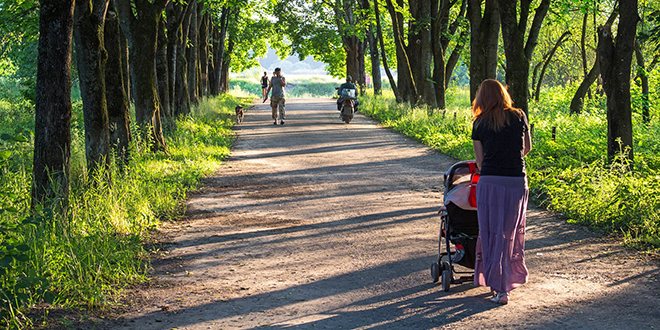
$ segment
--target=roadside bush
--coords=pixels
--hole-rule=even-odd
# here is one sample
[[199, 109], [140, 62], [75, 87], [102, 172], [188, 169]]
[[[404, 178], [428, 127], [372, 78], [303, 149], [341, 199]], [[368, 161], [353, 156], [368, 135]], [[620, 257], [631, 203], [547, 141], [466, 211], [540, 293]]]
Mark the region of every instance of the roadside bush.
[[[200, 180], [217, 169], [221, 161], [228, 155], [233, 138], [233, 109], [240, 101], [234, 97], [224, 96], [212, 99], [203, 100], [191, 115], [177, 120], [173, 130], [165, 132], [170, 155], [149, 152], [143, 141], [133, 141], [131, 148], [131, 159], [127, 168], [112, 173], [112, 186], [86, 176], [81, 109], [80, 103], [75, 103], [72, 128], [71, 191], [65, 214], [45, 208], [29, 213], [33, 140], [31, 129], [7, 130], [12, 126], [31, 125], [14, 110], [24, 106], [20, 104], [0, 103], [0, 115], [2, 115], [0, 153], [0, 270], [0, 324], [12, 328], [28, 327], [31, 321], [22, 315], [27, 307], [44, 301], [58, 306], [96, 308], [112, 303], [109, 299], [124, 286], [144, 281], [149, 264], [148, 253], [143, 247], [152, 230], [157, 229], [162, 221], [180, 217], [184, 211], [187, 192], [198, 187]], [[7, 125], [6, 119], [10, 117], [21, 125]]]
[[[533, 149], [526, 159], [531, 196], [541, 205], [562, 214], [571, 222], [585, 224], [604, 234], [621, 234], [626, 244], [644, 249], [660, 249], [660, 165], [660, 124], [657, 110], [652, 106], [652, 121], [647, 124], [642, 123], [639, 108], [634, 108], [634, 164], [614, 165], [606, 162], [607, 139], [606, 98], [597, 94], [591, 99], [586, 99], [583, 114], [569, 116], [569, 107], [575, 86], [546, 89], [542, 94], [539, 102], [531, 102], [530, 107], [530, 124], [534, 124], [533, 135]], [[378, 97], [370, 95], [361, 99], [361, 112], [378, 120], [383, 126], [392, 128], [459, 160], [473, 159], [474, 155], [470, 136], [472, 125], [468, 90], [453, 88], [447, 98], [448, 104], [447, 109], [430, 111], [424, 108], [412, 108], [406, 104], [397, 104], [390, 92]], [[553, 126], [556, 131], [554, 140], [552, 134]]]

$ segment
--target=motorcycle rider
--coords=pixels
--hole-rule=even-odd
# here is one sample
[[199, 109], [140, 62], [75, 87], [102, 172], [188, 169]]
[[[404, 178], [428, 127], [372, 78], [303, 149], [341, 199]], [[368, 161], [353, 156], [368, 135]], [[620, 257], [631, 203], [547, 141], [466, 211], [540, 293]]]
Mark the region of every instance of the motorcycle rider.
[[[340, 96], [337, 101], [337, 107], [339, 111], [341, 111], [342, 105], [342, 100], [341, 95], [343, 90], [346, 89], [354, 89], [357, 93], [357, 88], [355, 84], [352, 82], [352, 78], [349, 74], [346, 79], [346, 82], [341, 85], [340, 86], [337, 90], [339, 96]], [[354, 111], [357, 112], [358, 108], [359, 102], [356, 94], [356, 97], [354, 103]]]

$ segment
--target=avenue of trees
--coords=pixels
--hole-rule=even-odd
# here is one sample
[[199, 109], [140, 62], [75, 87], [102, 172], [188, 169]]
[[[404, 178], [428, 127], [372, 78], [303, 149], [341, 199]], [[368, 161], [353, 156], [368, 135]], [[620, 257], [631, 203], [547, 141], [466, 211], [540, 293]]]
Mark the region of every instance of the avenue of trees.
[[[200, 99], [227, 91], [230, 70], [239, 71], [258, 65], [255, 58], [265, 53], [270, 44], [282, 56], [296, 54], [302, 58], [310, 55], [327, 64], [328, 73], [338, 77], [352, 75], [364, 94], [368, 75], [373, 77], [375, 93], [381, 92], [381, 65], [398, 101], [428, 107], [429, 112], [446, 107], [446, 93], [455, 69], [460, 66], [467, 68], [472, 98], [481, 80], [497, 77], [507, 84], [516, 106], [528, 112], [528, 99], [539, 96], [543, 84], [564, 85], [568, 81], [581, 81], [570, 110], [579, 116], [584, 98], [599, 91], [607, 94], [608, 154], [612, 158], [622, 145], [633, 160], [630, 85], [635, 75], [646, 95], [645, 118], [649, 118], [648, 75], [658, 63], [657, 4], [635, 0], [605, 1], [487, 0], [285, 0], [263, 3], [250, 0], [89, 0], [69, 1], [1, 0], [3, 46], [0, 56], [12, 59], [27, 82], [31, 72], [35, 77], [35, 139], [32, 198], [34, 203], [53, 198], [66, 198], [70, 142], [71, 92], [72, 81], [78, 81], [83, 104], [87, 166], [89, 173], [108, 172], [112, 152], [116, 155], [120, 167], [127, 154], [131, 138], [129, 104], [135, 107], [135, 123], [154, 151], [168, 152], [162, 129], [173, 118], [187, 114]], [[27, 55], [38, 48], [37, 63]]]
[[[641, 185], [656, 187], [660, 157], [646, 157], [657, 152], [657, 144], [650, 138], [635, 160], [640, 132], [657, 125], [660, 51], [660, 2], [642, 0], [219, 0], [0, 0], [0, 87], [19, 91], [0, 91], [0, 179], [3, 184], [0, 203], [0, 319], [28, 293], [35, 297], [47, 296], [43, 277], [56, 277], [46, 265], [68, 262], [71, 245], [58, 246], [56, 258], [43, 248], [41, 264], [25, 256], [45, 244], [30, 229], [46, 217], [73, 220], [73, 199], [87, 211], [86, 220], [101, 222], [96, 205], [70, 191], [103, 190], [96, 198], [117, 205], [123, 197], [111, 190], [138, 171], [131, 165], [136, 153], [171, 162], [187, 160], [190, 155], [174, 157], [171, 135], [200, 103], [228, 97], [230, 74], [259, 66], [257, 59], [273, 47], [280, 56], [311, 57], [326, 64], [326, 71], [335, 77], [353, 76], [363, 96], [369, 94], [367, 81], [371, 78], [375, 103], [389, 86], [398, 105], [424, 109], [428, 118], [448, 107], [459, 88], [473, 98], [480, 82], [491, 77], [507, 84], [515, 105], [529, 114], [531, 123], [543, 94], [560, 89], [571, 96], [570, 107], [546, 106], [542, 111], [569, 112], [574, 120], [595, 116], [606, 117], [607, 146], [598, 146], [597, 154], [606, 160], [599, 169], [624, 167], [640, 158], [654, 184]], [[104, 256], [102, 250], [79, 244], [80, 251], [97, 253], [103, 267], [89, 261], [89, 271], [61, 266], [58, 277], [95, 285], [85, 275], [103, 270], [102, 280], [131, 273], [113, 269], [133, 262], [135, 273], [143, 272], [143, 262], [134, 256], [143, 251], [140, 239], [130, 241], [138, 248], [126, 247], [131, 235], [120, 229], [95, 236], [88, 222], [78, 228], [89, 245], [115, 243]], [[162, 176], [149, 177], [139, 193], [175, 195], [184, 200], [188, 177], [183, 174], [177, 187]], [[633, 220], [647, 223], [654, 236], [651, 244], [657, 247], [657, 200], [616, 209], [622, 211], [649, 209], [647, 219], [633, 214]], [[229, 131], [230, 121], [209, 124], [206, 130], [214, 132], [218, 148], [228, 153], [231, 138], [213, 130], [216, 124]], [[143, 203], [130, 210], [111, 210], [134, 219], [146, 217]], [[11, 147], [22, 143], [30, 155], [13, 164]], [[586, 164], [585, 155], [568, 146], [561, 154], [575, 153], [572, 169]], [[547, 181], [578, 180], [579, 175], [548, 174]], [[602, 112], [590, 113], [586, 105], [603, 99]], [[541, 155], [545, 168], [558, 167], [552, 156]], [[114, 247], [128, 255], [124, 262], [108, 261], [119, 255]], [[71, 170], [72, 159], [83, 159], [84, 166], [73, 167], [81, 174]], [[190, 144], [191, 153], [205, 153], [195, 142]], [[26, 187], [25, 196], [18, 196], [19, 186]], [[66, 244], [79, 243], [64, 234]], [[31, 117], [17, 125], [19, 116]], [[609, 203], [617, 207], [624, 197]], [[76, 219], [62, 225], [75, 227]], [[59, 211], [60, 218], [45, 211]], [[136, 236], [144, 234], [139, 223]], [[611, 162], [622, 154], [622, 162]], [[636, 190], [619, 189], [620, 194]], [[627, 200], [641, 201], [638, 195]], [[55, 233], [46, 239], [55, 242]], [[74, 278], [68, 271], [83, 275]]]
[[28, 88], [27, 96], [34, 99], [35, 108], [34, 153], [32, 199], [33, 206], [48, 200], [67, 201], [71, 139], [71, 85], [78, 82], [83, 106], [87, 171], [91, 175], [103, 174], [108, 183], [112, 182], [109, 169], [114, 155], [120, 168], [128, 157], [131, 134], [130, 104], [134, 104], [135, 114], [134, 119], [141, 138], [150, 141], [152, 150], [168, 153], [162, 129], [175, 118], [186, 115], [202, 98], [216, 96], [227, 91], [229, 71], [241, 71], [259, 63], [255, 59], [267, 52], [267, 37], [272, 26], [265, 16], [254, 13], [267, 11], [262, 3], [246, 0], [218, 1], [188, 0], [81, 0], [77, 1], [33, 0], [1, 0], [0, 5], [1, 57], [10, 60], [3, 63], [19, 67], [15, 74]]

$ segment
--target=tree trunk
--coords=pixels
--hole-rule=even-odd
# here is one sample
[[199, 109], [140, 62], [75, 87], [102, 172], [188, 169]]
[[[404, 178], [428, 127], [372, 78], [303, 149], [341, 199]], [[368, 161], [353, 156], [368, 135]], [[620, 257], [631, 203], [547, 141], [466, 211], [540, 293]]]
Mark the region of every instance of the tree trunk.
[[381, 55], [383, 63], [384, 68], [397, 102], [399, 103], [403, 101], [387, 62], [387, 58], [383, 38], [381, 24], [379, 9], [377, 0], [374, 3], [374, 8], [376, 20], [377, 28], [377, 33], [380, 46]]
[[33, 178], [31, 190], [31, 209], [48, 201], [58, 202], [61, 207], [66, 208], [69, 194], [69, 162], [71, 155], [71, 80], [70, 74], [74, 0], [40, 0], [39, 21], [39, 30], [37, 74], [35, 106], [35, 137], [33, 159]]
[[[396, 10], [392, 1], [393, 0], [386, 0], [387, 7], [390, 14], [393, 29], [394, 41], [396, 47], [398, 80], [398, 87], [403, 101], [412, 103], [416, 103], [418, 99], [418, 91], [416, 87], [414, 78], [409, 59], [407, 47], [403, 38], [403, 14]], [[397, 8], [403, 8], [403, 0], [397, 0]]]
[[181, 25], [177, 32], [177, 47], [176, 70], [174, 98], [174, 114], [176, 117], [190, 113], [191, 102], [189, 89], [195, 87], [189, 85], [188, 71], [189, 69], [187, 53], [187, 42], [189, 34], [192, 12], [193, 11], [192, 2], [190, 2], [186, 5], [186, 8], [181, 17]]
[[[208, 76], [209, 68], [208, 70], [209, 58], [209, 34], [210, 16], [208, 12], [203, 15], [199, 38], [200, 44], [199, 60], [200, 72], [200, 77], [199, 81], [200, 83], [198, 92], [200, 97], [206, 97], [209, 95], [208, 84]], [[199, 7], [203, 8], [203, 4]]]
[[[132, 87], [130, 81], [129, 51], [127, 39], [120, 27], [120, 50], [122, 67], [121, 67], [124, 84], [124, 88], [127, 99], [130, 104], [134, 100], [131, 97], [131, 93]], [[117, 25], [119, 23], [117, 17]], [[114, 0], [113, 2], [113, 8], [114, 6]], [[116, 13], [116, 7], [115, 9], [115, 15]]]
[[[167, 152], [166, 143], [163, 135], [160, 114], [160, 106], [156, 86], [156, 74], [155, 70], [156, 44], [159, 24], [162, 13], [169, 0], [156, 0], [152, 3], [145, 1], [136, 1], [133, 9], [130, 0], [114, 0], [120, 19], [120, 24], [127, 37], [129, 48], [129, 56], [131, 77], [135, 92], [135, 109], [137, 125], [143, 129], [147, 129], [153, 144], [153, 149]], [[139, 19], [134, 15], [134, 11], [138, 15]]]
[[213, 44], [213, 68], [212, 83], [211, 94], [215, 96], [219, 95], [221, 91], [221, 84], [222, 66], [225, 50], [225, 43], [230, 12], [228, 7], [223, 7], [221, 12], [220, 21], [220, 30], [215, 29]]
[[117, 163], [121, 170], [128, 164], [129, 152], [129, 144], [131, 140], [129, 108], [127, 97], [124, 86], [123, 67], [121, 52], [120, 31], [119, 25], [114, 6], [110, 5], [107, 16], [104, 31], [105, 47], [108, 57], [106, 65], [105, 78], [107, 104], [109, 124], [109, 137], [110, 145], [113, 149], [117, 158]]
[[[588, 9], [587, 11], [586, 9], [583, 18], [581, 36], [580, 42], [582, 65], [584, 78], [585, 80], [588, 75], [587, 59], [586, 48], [586, 43], [587, 25], [589, 13]], [[589, 89], [587, 89], [587, 94], [590, 94]]]
[[382, 79], [380, 69], [380, 59], [377, 40], [374, 36], [373, 25], [370, 25], [369, 30], [367, 33], [367, 40], [369, 44], [369, 50], [371, 62], [371, 68], [372, 82], [374, 91], [374, 95], [382, 95]]
[[596, 80], [600, 74], [600, 67], [598, 58], [597, 57], [594, 65], [578, 88], [574, 96], [571, 101], [570, 108], [570, 114], [580, 114], [582, 110], [583, 106], [583, 101], [590, 87]]
[[228, 92], [229, 88], [229, 84], [228, 80], [231, 61], [233, 50], [235, 43], [230, 37], [221, 67], [222, 68], [220, 80], [220, 84], [221, 92], [224, 93]]
[[498, 0], [485, 0], [485, 8], [482, 15], [481, 0], [468, 0], [467, 10], [471, 28], [470, 47], [470, 97], [473, 101], [477, 90], [482, 81], [486, 79], [495, 79], [497, 70], [498, 44], [500, 25], [500, 20]]
[[104, 181], [110, 182], [110, 160], [109, 127], [105, 87], [105, 72], [106, 56], [104, 46], [103, 33], [105, 18], [109, 0], [83, 0], [76, 3], [74, 14], [74, 37], [76, 50], [77, 66], [80, 84], [81, 97], [83, 102], [83, 115], [85, 131], [85, 142], [86, 160], [89, 179], [102, 173], [105, 177]]
[[527, 22], [531, 1], [522, 0], [520, 4], [520, 14], [519, 19], [517, 14], [518, 10], [517, 1], [504, 1], [500, 2], [500, 15], [502, 30], [502, 36], [506, 59], [506, 83], [515, 107], [519, 108], [528, 114], [528, 98], [529, 94], [528, 87], [530, 59], [536, 46], [542, 23], [549, 9], [550, 0], [542, 0], [535, 11], [535, 15], [528, 34], [527, 41], [525, 41], [525, 34], [527, 30]]
[[198, 84], [197, 77], [198, 44], [198, 21], [197, 10], [198, 2], [195, 0], [191, 2], [190, 19], [188, 27], [188, 36], [186, 56], [188, 64], [188, 91], [191, 105], [196, 105], [199, 103], [197, 89]]
[[168, 55], [166, 29], [166, 24], [159, 24], [158, 31], [158, 35], [156, 59], [157, 89], [161, 107], [161, 113], [163, 117], [170, 118], [172, 117], [171, 102], [170, 103], [169, 92], [170, 91], [169, 82]]
[[642, 118], [644, 123], [646, 124], [650, 123], [650, 110], [649, 91], [648, 74], [645, 67], [643, 55], [638, 40], [635, 44], [635, 53], [637, 65], [637, 76], [639, 77], [642, 90]]
[[599, 26], [598, 31], [598, 44], [597, 49], [604, 89], [607, 96], [608, 142], [608, 157], [613, 160], [623, 149], [623, 157], [633, 161], [633, 140], [632, 113], [630, 95], [630, 83], [632, 56], [636, 33], [636, 25], [638, 21], [637, 6], [637, 0], [621, 0], [619, 10], [620, 16], [616, 40], [612, 40], [611, 25]]
[[553, 57], [556, 51], [564, 42], [568, 40], [568, 38], [572, 32], [568, 31], [562, 34], [556, 43], [547, 56], [547, 58], [544, 63], [541, 70], [536, 86], [535, 95], [535, 99], [538, 103], [539, 100], [541, 86], [545, 72]]
[[[582, 110], [584, 97], [588, 94], [590, 86], [597, 80], [601, 73], [599, 64], [598, 53], [596, 55], [596, 59], [592, 68], [578, 88], [571, 102], [570, 109], [570, 114], [574, 114], [579, 115]], [[618, 15], [618, 9], [615, 8], [610, 15], [605, 25], [611, 25], [614, 21]]]
[[409, 30], [408, 39], [410, 60], [411, 68], [419, 97], [418, 102], [429, 106], [429, 111], [437, 107], [436, 92], [434, 84], [434, 75], [431, 66], [434, 59], [441, 61], [442, 73], [442, 89], [444, 95], [444, 52], [442, 52], [442, 60], [434, 58], [431, 25], [433, 9], [433, 1], [429, 0], [410, 0], [409, 5], [410, 13], [413, 19]]

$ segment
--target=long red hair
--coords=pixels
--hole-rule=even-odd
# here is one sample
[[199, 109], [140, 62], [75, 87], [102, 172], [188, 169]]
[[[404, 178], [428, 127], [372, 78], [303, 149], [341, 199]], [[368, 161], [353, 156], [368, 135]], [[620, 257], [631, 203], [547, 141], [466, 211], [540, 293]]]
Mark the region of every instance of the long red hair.
[[512, 100], [506, 88], [499, 82], [493, 79], [486, 79], [480, 85], [476, 93], [475, 98], [472, 103], [472, 110], [473, 118], [477, 123], [477, 125], [486, 125], [491, 130], [498, 132], [510, 124], [510, 119], [509, 112], [513, 112], [519, 119], [522, 115], [522, 110], [512, 107]]

